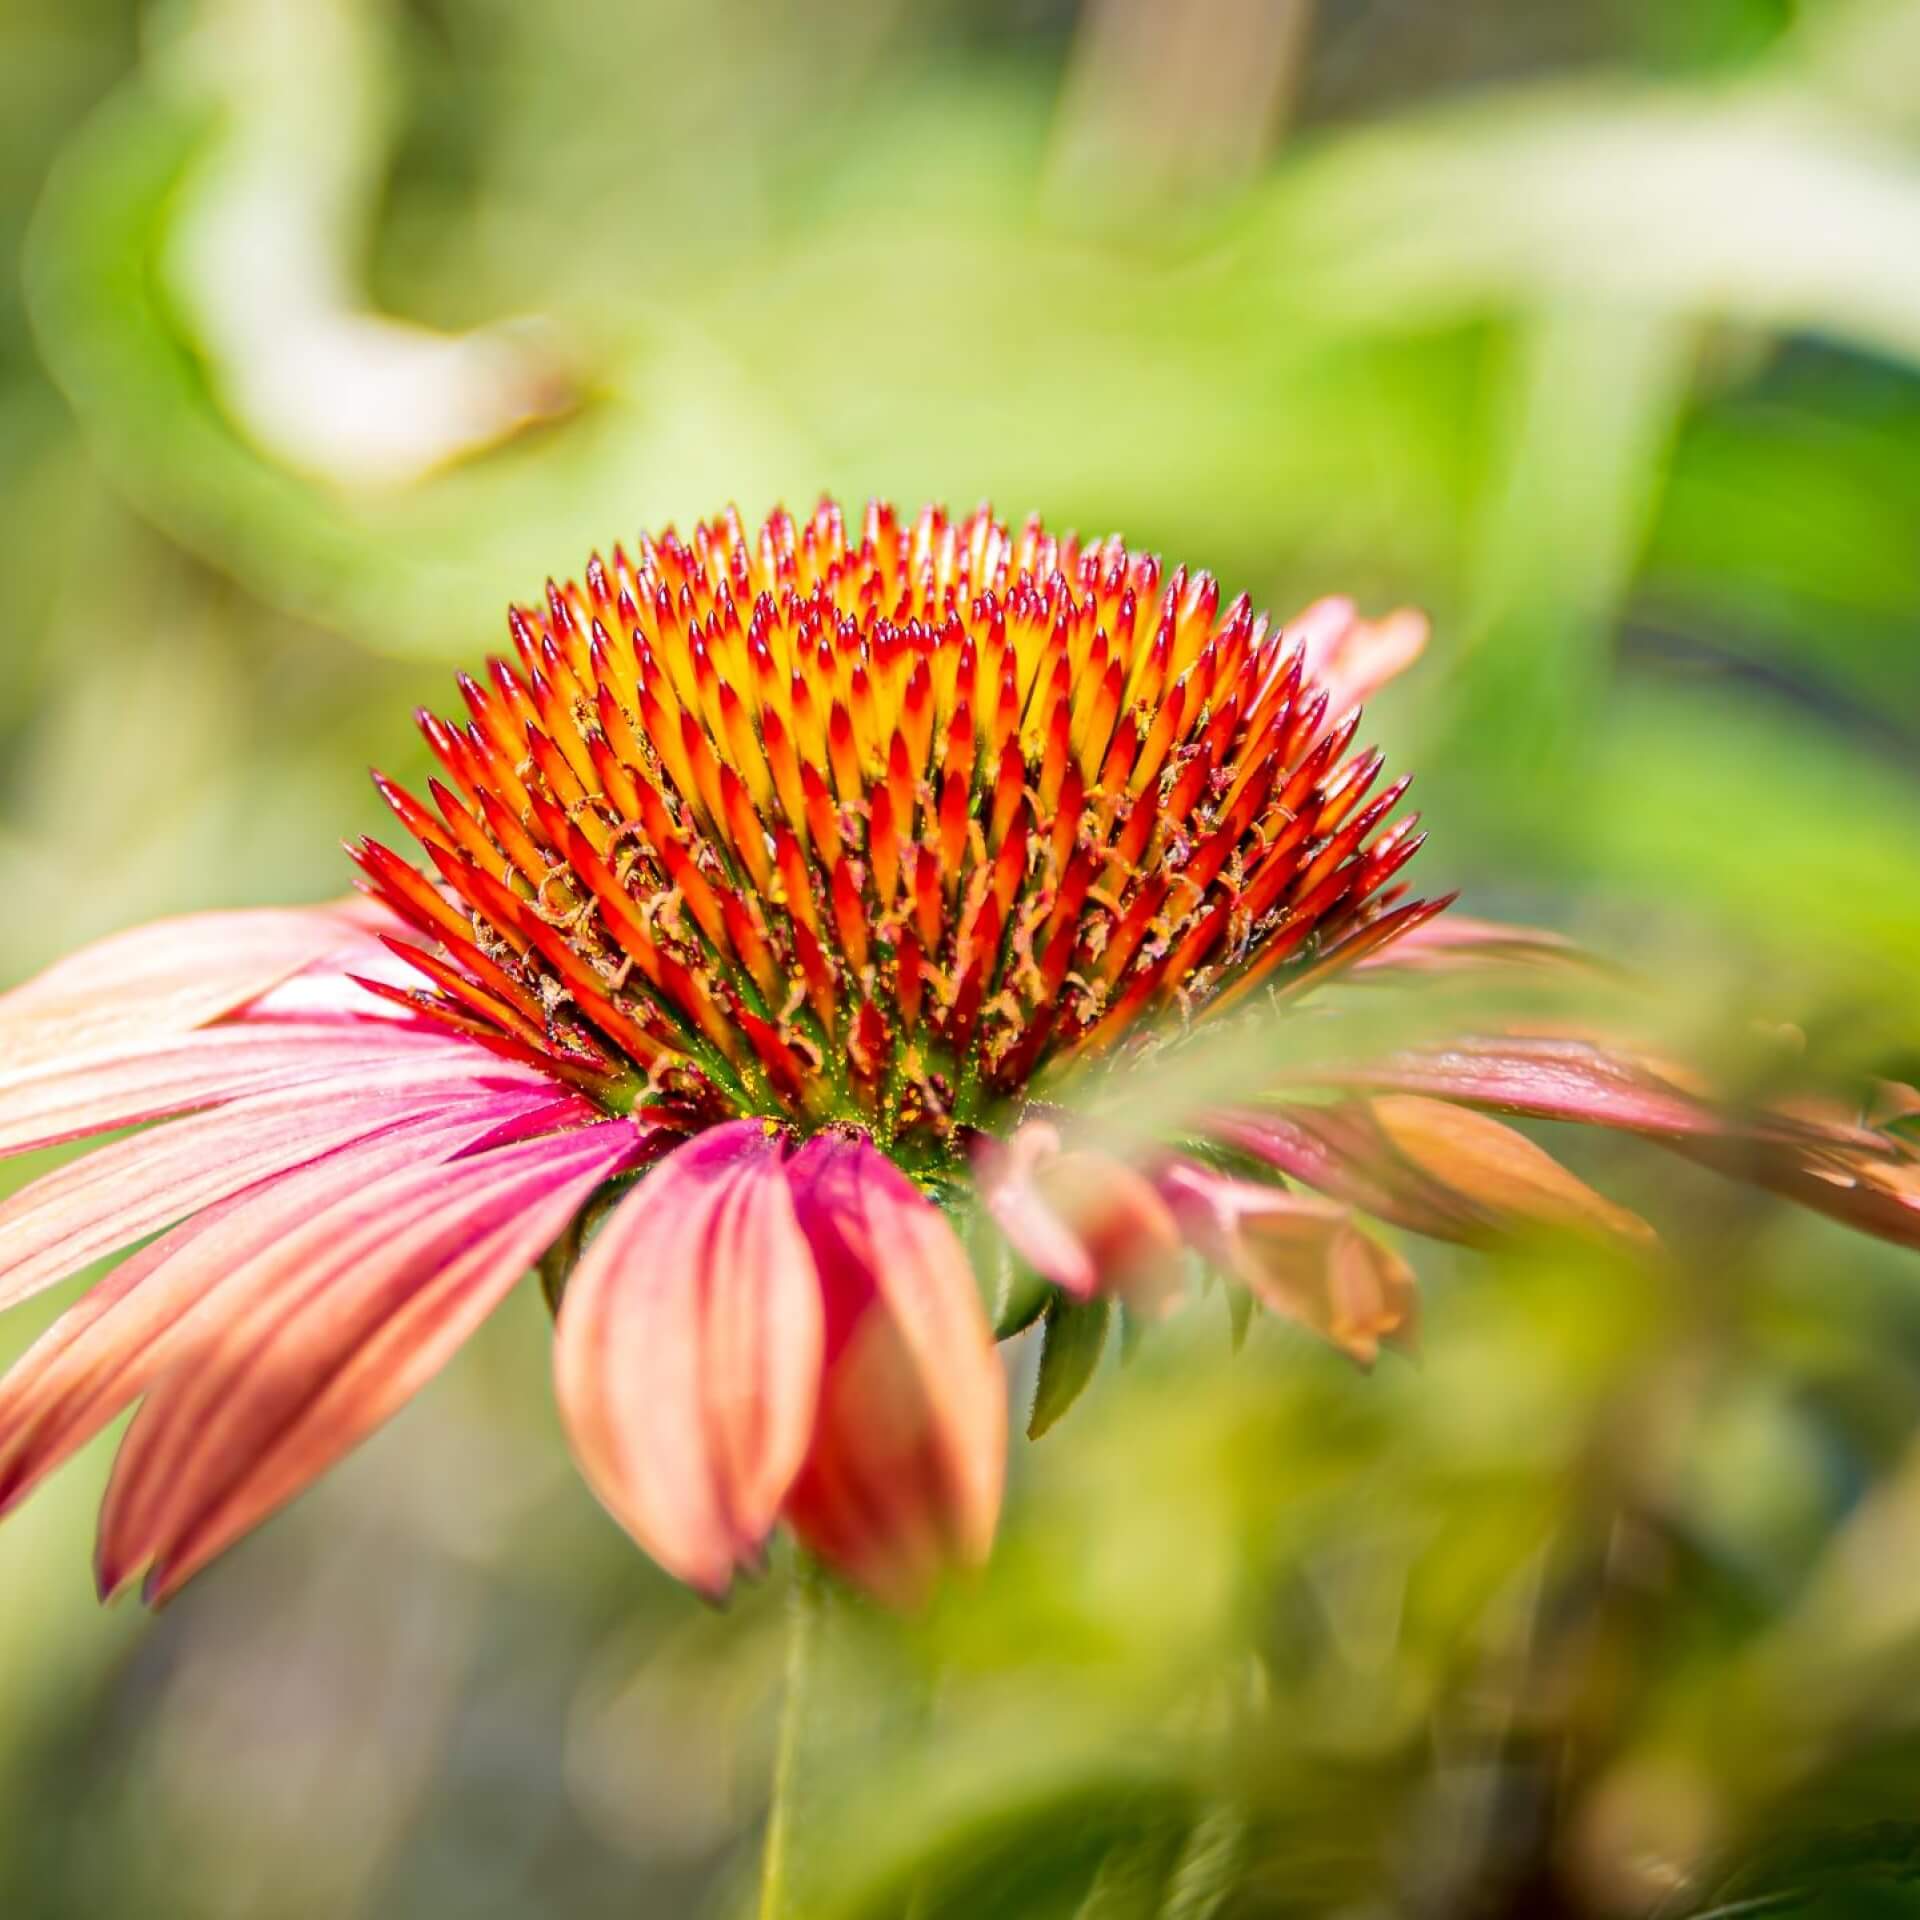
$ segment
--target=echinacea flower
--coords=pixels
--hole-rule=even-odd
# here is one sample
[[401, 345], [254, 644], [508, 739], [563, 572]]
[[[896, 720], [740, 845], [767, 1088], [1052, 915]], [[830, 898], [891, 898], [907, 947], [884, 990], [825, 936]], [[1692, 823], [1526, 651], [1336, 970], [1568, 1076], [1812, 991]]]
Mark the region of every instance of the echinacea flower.
[[1647, 1231], [1482, 1108], [1582, 1119], [1649, 1135], [1910, 1240], [1920, 1222], [1912, 1156], [1877, 1128], [1806, 1117], [1746, 1126], [1648, 1063], [1499, 1039], [1354, 1066], [1307, 1100], [1275, 1087], [1182, 1129], [1212, 1144], [1138, 1164], [1069, 1137], [1052, 1090], [1360, 969], [1550, 954], [1548, 937], [1441, 920], [1394, 879], [1421, 841], [1375, 751], [1352, 755], [1360, 699], [1420, 649], [1417, 615], [1370, 622], [1327, 600], [1284, 629], [1148, 556], [928, 509], [909, 525], [872, 506], [856, 536], [829, 502], [803, 524], [779, 512], [751, 536], [736, 516], [620, 549], [509, 622], [517, 657], [461, 683], [468, 721], [420, 720], [441, 769], [424, 800], [380, 782], [428, 870], [370, 841], [353, 850], [372, 898], [346, 907], [192, 916], [101, 941], [0, 1000], [0, 1153], [162, 1121], [38, 1179], [0, 1207], [0, 1305], [157, 1233], [63, 1315], [0, 1382], [0, 1503], [9, 1504], [136, 1400], [100, 1519], [98, 1584], [164, 1597], [391, 1415], [535, 1263], [553, 1282], [557, 1400], [577, 1460], [602, 1502], [666, 1568], [712, 1594], [757, 1562], [777, 1524], [880, 1595], [911, 1599], [945, 1561], [983, 1556], [996, 1520], [1005, 1452], [1004, 1383], [981, 1293], [948, 1213], [975, 1191], [1011, 1246], [1064, 1295], [1166, 1305], [1191, 1248], [1361, 1360], [1412, 1332], [1412, 1271], [1357, 1216], [1469, 1240], [1525, 1223], [1636, 1238]]

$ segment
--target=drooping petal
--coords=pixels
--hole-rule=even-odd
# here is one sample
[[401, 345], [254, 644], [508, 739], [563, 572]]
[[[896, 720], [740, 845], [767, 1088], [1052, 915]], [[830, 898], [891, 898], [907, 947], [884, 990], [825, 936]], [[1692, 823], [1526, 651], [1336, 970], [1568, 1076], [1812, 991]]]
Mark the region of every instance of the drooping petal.
[[10, 1305], [75, 1273], [92, 1261], [267, 1178], [450, 1099], [463, 1099], [484, 1088], [533, 1087], [551, 1099], [552, 1087], [537, 1076], [495, 1063], [476, 1073], [469, 1057], [449, 1055], [368, 1069], [347, 1077], [252, 1095], [103, 1148], [32, 1183], [0, 1205], [0, 1306]]
[[338, 907], [203, 913], [165, 920], [106, 937], [70, 955], [0, 997], [0, 1060], [10, 1069], [98, 1057], [191, 1031], [239, 1008], [356, 937], [352, 922]]
[[1711, 1103], [1667, 1077], [1645, 1059], [1578, 1037], [1516, 1035], [1466, 1039], [1448, 1047], [1404, 1052], [1378, 1062], [1315, 1072], [1322, 1084], [1432, 1095], [1537, 1118], [1574, 1121], [1658, 1136], [1716, 1135], [1727, 1131], [1728, 1121]]
[[1205, 1115], [1200, 1128], [1208, 1138], [1267, 1165], [1326, 1196], [1392, 1224], [1432, 1238], [1466, 1241], [1478, 1236], [1486, 1224], [1465, 1201], [1404, 1164], [1385, 1144], [1363, 1101], [1351, 1100], [1318, 1106], [1295, 1102], [1275, 1103], [1255, 1109], [1221, 1109]]
[[1366, 1103], [1371, 1118], [1404, 1162], [1463, 1199], [1497, 1227], [1531, 1225], [1591, 1237], [1644, 1245], [1653, 1238], [1651, 1229], [1634, 1214], [1608, 1201], [1528, 1138], [1502, 1123], [1456, 1104], [1415, 1095], [1385, 1095]]
[[223, 1103], [233, 1098], [397, 1060], [443, 1058], [462, 1043], [444, 1034], [406, 1027], [397, 1022], [369, 1021], [363, 1025], [228, 1024], [140, 1045], [106, 1061], [0, 1072], [0, 1157], [11, 1156]]
[[17, 1503], [50, 1471], [121, 1412], [226, 1316], [281, 1280], [287, 1264], [340, 1229], [339, 1210], [394, 1173], [438, 1164], [460, 1152], [484, 1146], [515, 1120], [553, 1119], [552, 1105], [530, 1090], [507, 1096], [489, 1095], [401, 1121], [292, 1171], [273, 1176], [185, 1221], [125, 1261], [56, 1320], [0, 1380], [0, 1512]]
[[1264, 1305], [1308, 1327], [1363, 1366], [1372, 1366], [1382, 1345], [1410, 1347], [1417, 1336], [1417, 1298], [1414, 1274], [1403, 1259], [1360, 1229], [1347, 1209], [1332, 1202], [1182, 1164], [1165, 1172], [1161, 1184], [1192, 1242], [1210, 1260], [1242, 1280]]
[[1042, 1119], [1026, 1122], [1007, 1142], [984, 1142], [974, 1157], [979, 1194], [1015, 1251], [1045, 1279], [1081, 1300], [1102, 1292], [1124, 1298], [1139, 1311], [1160, 1311], [1172, 1300], [1180, 1284], [1180, 1231], [1163, 1198], [1141, 1173], [1110, 1154], [1065, 1145], [1057, 1128]]
[[212, 1558], [301, 1490], [382, 1422], [434, 1374], [558, 1235], [596, 1188], [631, 1159], [643, 1140], [633, 1122], [616, 1120], [437, 1166], [415, 1167], [364, 1188], [345, 1220], [336, 1209], [319, 1232], [279, 1250], [279, 1285], [265, 1287], [152, 1391], [123, 1444], [102, 1512], [97, 1572], [103, 1595], [148, 1566], [147, 1598], [162, 1601]]
[[1081, 1239], [1045, 1200], [1034, 1176], [1037, 1162], [1060, 1152], [1059, 1130], [1044, 1122], [1027, 1122], [1008, 1141], [985, 1140], [973, 1157], [978, 1195], [1016, 1253], [1045, 1280], [1080, 1299], [1092, 1298], [1098, 1288], [1098, 1274], [1091, 1254]]
[[978, 1564], [990, 1550], [1005, 1476], [1006, 1416], [1005, 1379], [964, 1248], [935, 1207], [866, 1139], [821, 1135], [806, 1143], [789, 1167], [799, 1221], [818, 1267], [826, 1320], [825, 1367], [813, 1444], [789, 1502], [788, 1517], [803, 1541], [829, 1563], [885, 1599], [912, 1605], [949, 1559]]
[[755, 1563], [806, 1454], [820, 1387], [822, 1336], [820, 1283], [788, 1190], [781, 1137], [756, 1120], [716, 1126], [664, 1159], [603, 1223], [568, 1282], [555, 1329], [555, 1382], [563, 1422], [581, 1471], [608, 1510], [664, 1568], [711, 1595], [723, 1594], [738, 1569]]
[[1297, 1104], [1214, 1117], [1210, 1129], [1221, 1138], [1329, 1195], [1416, 1232], [1472, 1244], [1539, 1229], [1643, 1245], [1653, 1237], [1646, 1223], [1591, 1189], [1534, 1142], [1494, 1118], [1456, 1104], [1414, 1095], [1385, 1095], [1320, 1107]]
[[1649, 1138], [1732, 1178], [1745, 1180], [1863, 1230], [1905, 1245], [1920, 1245], [1920, 1156], [1901, 1138], [1860, 1124], [1843, 1114], [1777, 1104], [1747, 1109], [1717, 1101], [1685, 1084], [1679, 1069], [1627, 1048], [1607, 1046], [1584, 1036], [1514, 1035], [1469, 1040], [1449, 1048], [1402, 1053], [1371, 1065], [1315, 1074], [1325, 1084], [1421, 1094], [1533, 1117], [1600, 1125]]
[[1727, 1177], [1749, 1182], [1854, 1228], [1907, 1247], [1920, 1248], [1920, 1156], [1892, 1139], [1871, 1148], [1834, 1146], [1762, 1133], [1716, 1140], [1693, 1138], [1668, 1141], [1675, 1151]]

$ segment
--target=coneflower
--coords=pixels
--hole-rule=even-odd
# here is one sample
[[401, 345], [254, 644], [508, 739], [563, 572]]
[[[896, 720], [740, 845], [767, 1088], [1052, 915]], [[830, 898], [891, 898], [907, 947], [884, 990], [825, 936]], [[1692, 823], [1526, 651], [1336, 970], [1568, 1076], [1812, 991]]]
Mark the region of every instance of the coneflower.
[[0, 1000], [0, 1152], [171, 1119], [41, 1178], [0, 1208], [0, 1304], [159, 1232], [51, 1327], [0, 1384], [0, 1500], [10, 1502], [136, 1399], [102, 1514], [97, 1570], [103, 1593], [137, 1576], [161, 1599], [390, 1415], [536, 1263], [557, 1303], [557, 1398], [580, 1467], [608, 1508], [666, 1568], [716, 1594], [785, 1521], [823, 1559], [887, 1598], [913, 1599], [946, 1561], [984, 1556], [999, 1508], [1007, 1422], [993, 1330], [952, 1213], [974, 1195], [1026, 1266], [1063, 1295], [1168, 1299], [1190, 1248], [1363, 1361], [1413, 1331], [1412, 1273], [1356, 1216], [1470, 1240], [1525, 1222], [1636, 1239], [1647, 1231], [1480, 1107], [1588, 1120], [1660, 1138], [1899, 1238], [1920, 1239], [1920, 1180], [1900, 1140], [1862, 1123], [1777, 1115], [1749, 1124], [1643, 1062], [1577, 1042], [1489, 1038], [1325, 1073], [1319, 1100], [1280, 1091], [1182, 1119], [1181, 1145], [1142, 1159], [1076, 1136], [1064, 1107], [1078, 1073], [1112, 1074], [1212, 1022], [1258, 1016], [1354, 968], [1420, 967], [1535, 950], [1534, 935], [1441, 919], [1396, 878], [1421, 841], [1378, 752], [1353, 752], [1360, 698], [1419, 651], [1418, 615], [1371, 623], [1327, 600], [1284, 628], [1146, 555], [929, 509], [907, 526], [876, 505], [855, 533], [830, 502], [803, 523], [778, 512], [751, 536], [736, 516], [615, 550], [508, 620], [516, 655], [461, 683], [466, 720], [420, 719], [441, 771], [422, 798], [380, 781], [422, 864], [368, 841], [354, 850], [373, 899], [343, 908], [195, 916], [102, 941]]

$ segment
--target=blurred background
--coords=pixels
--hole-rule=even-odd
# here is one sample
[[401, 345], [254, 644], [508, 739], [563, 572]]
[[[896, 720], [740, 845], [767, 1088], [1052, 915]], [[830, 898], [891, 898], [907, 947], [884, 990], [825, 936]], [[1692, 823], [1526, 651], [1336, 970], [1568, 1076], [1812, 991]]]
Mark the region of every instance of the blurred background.
[[[345, 891], [340, 838], [380, 824], [365, 767], [422, 771], [409, 713], [500, 640], [504, 604], [643, 525], [836, 493], [1029, 509], [1205, 566], [1280, 613], [1328, 590], [1433, 610], [1435, 646], [1368, 719], [1428, 812], [1424, 887], [1584, 936], [1660, 982], [1662, 1021], [1723, 1060], [1764, 1029], [1837, 1078], [1913, 1077], [1920, 1058], [1920, 4], [1869, 0], [0, 0], [0, 983], [93, 934], [172, 909], [307, 900]], [[1625, 1150], [1582, 1166], [1662, 1226], [1670, 1257], [1644, 1270], [1549, 1256], [1420, 1260], [1428, 1294], [1426, 1357], [1368, 1377], [1267, 1322], [1233, 1356], [1226, 1312], [1193, 1310], [1108, 1365], [1070, 1422], [1018, 1454], [1003, 1547], [988, 1579], [907, 1624], [837, 1611], [804, 1739], [796, 1866], [806, 1912], [847, 1918], [1920, 1914], [1920, 1262]], [[530, 1288], [400, 1422], [157, 1617], [94, 1608], [86, 1565], [101, 1446], [0, 1528], [0, 1911], [14, 1917], [721, 1916], [747, 1911], [779, 1690], [783, 1577], [711, 1614], [632, 1553], [569, 1470], [548, 1401], [545, 1314]], [[0, 1358], [20, 1350], [67, 1295], [0, 1327]]]

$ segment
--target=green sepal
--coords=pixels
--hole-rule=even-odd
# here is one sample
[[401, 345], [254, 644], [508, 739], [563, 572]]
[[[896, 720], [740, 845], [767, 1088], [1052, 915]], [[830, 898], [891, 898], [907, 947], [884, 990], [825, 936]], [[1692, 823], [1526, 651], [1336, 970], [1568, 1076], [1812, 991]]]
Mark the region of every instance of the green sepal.
[[1243, 1348], [1251, 1323], [1256, 1303], [1250, 1289], [1238, 1282], [1230, 1279], [1223, 1282], [1224, 1294], [1229, 1314], [1232, 1351], [1237, 1354]]
[[1084, 1303], [1056, 1290], [1046, 1309], [1038, 1377], [1027, 1432], [1029, 1439], [1038, 1439], [1067, 1412], [1092, 1378], [1105, 1347], [1113, 1309], [1111, 1301], [1101, 1297]]
[[996, 1340], [1006, 1340], [1030, 1328], [1047, 1309], [1056, 1292], [1050, 1284], [1019, 1262], [1009, 1260], [995, 1306], [994, 1333]]

